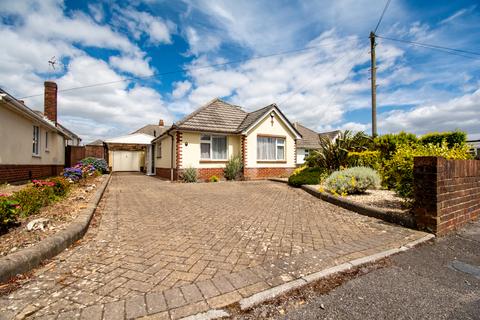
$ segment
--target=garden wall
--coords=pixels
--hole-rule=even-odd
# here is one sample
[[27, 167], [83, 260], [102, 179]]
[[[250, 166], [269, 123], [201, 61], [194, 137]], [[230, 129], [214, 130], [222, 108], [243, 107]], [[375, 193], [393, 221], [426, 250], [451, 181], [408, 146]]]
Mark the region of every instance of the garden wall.
[[415, 157], [414, 163], [415, 204], [414, 211], [415, 218], [417, 225], [420, 229], [424, 229], [439, 235], [444, 235], [452, 231], [461, 227], [467, 223], [478, 218], [480, 211], [480, 160], [447, 160], [441, 157]]
[[85, 158], [85, 147], [83, 146], [67, 146], [65, 152], [65, 167], [71, 167], [78, 163], [81, 160]]

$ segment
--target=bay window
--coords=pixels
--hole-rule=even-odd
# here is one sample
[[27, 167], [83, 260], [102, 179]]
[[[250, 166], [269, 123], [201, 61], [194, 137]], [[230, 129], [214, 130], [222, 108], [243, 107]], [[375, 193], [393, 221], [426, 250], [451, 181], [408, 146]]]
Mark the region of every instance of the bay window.
[[273, 161], [280, 160], [285, 160], [285, 138], [280, 137], [276, 137], [258, 136], [257, 139], [257, 160], [269, 160]]
[[200, 150], [201, 156], [200, 154], [202, 160], [227, 160], [227, 136], [205, 135], [201, 135], [200, 142]]

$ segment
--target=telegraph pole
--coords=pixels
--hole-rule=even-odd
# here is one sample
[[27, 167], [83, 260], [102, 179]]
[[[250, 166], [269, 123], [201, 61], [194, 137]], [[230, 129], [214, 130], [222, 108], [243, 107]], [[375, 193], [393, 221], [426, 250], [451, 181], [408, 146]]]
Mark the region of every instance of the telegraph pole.
[[372, 137], [373, 137], [377, 136], [377, 132], [376, 109], [376, 63], [375, 48], [376, 44], [375, 39], [375, 34], [372, 30], [369, 37], [370, 38], [371, 52], [371, 89], [372, 111]]

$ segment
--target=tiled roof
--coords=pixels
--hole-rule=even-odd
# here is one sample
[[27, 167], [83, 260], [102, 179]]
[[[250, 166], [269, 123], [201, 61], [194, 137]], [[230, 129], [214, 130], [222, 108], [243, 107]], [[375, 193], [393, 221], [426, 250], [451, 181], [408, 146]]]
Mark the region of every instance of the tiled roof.
[[233, 105], [217, 98], [207, 104], [192, 113], [174, 125], [179, 129], [188, 130], [208, 131], [215, 132], [236, 133], [248, 113], [244, 111], [238, 106]]
[[297, 122], [294, 126], [300, 133], [302, 135], [302, 139], [297, 140], [297, 147], [301, 148], [310, 149], [320, 149], [320, 137], [324, 137], [330, 140], [334, 140], [340, 131], [339, 130], [328, 132], [318, 133], [304, 126]]
[[98, 140], [95, 140], [85, 145], [90, 146], [103, 146], [104, 141], [100, 139], [96, 139]]
[[316, 132], [304, 126], [297, 122], [297, 123], [294, 124], [295, 128], [299, 131], [302, 136], [302, 139], [297, 140], [297, 147], [300, 148], [312, 149], [316, 149], [320, 148], [320, 141], [319, 134]]
[[144, 133], [153, 136], [157, 137], [164, 133], [170, 127], [164, 126], [162, 126], [153, 124], [149, 124], [133, 132], [132, 134], [139, 133]]
[[240, 125], [238, 129], [238, 131], [242, 131], [246, 129], [253, 124], [259, 119], [267, 112], [273, 107], [273, 105], [269, 105], [265, 107], [247, 114], [247, 115], [244, 119], [244, 120]]

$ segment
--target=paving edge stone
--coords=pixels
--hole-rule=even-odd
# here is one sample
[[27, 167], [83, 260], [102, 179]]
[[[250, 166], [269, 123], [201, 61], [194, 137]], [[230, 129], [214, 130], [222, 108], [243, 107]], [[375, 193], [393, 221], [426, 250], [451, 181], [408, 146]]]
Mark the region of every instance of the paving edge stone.
[[218, 319], [228, 317], [231, 315], [229, 313], [222, 309], [214, 309], [206, 312], [197, 314], [182, 318], [182, 320], [209, 320]]
[[93, 202], [80, 212], [77, 218], [66, 228], [32, 246], [0, 258], [0, 283], [4, 282], [15, 276], [26, 272], [36, 267], [44, 260], [54, 257], [68, 247], [73, 243], [83, 237], [87, 230], [94, 213], [100, 201], [111, 178], [111, 173], [97, 190]]
[[416, 229], [416, 223], [413, 217], [409, 218], [404, 217], [390, 214], [384, 211], [377, 208], [362, 204], [346, 199], [323, 192], [320, 191], [316, 188], [310, 185], [302, 185], [301, 188], [308, 193], [320, 199], [354, 212], [371, 217], [383, 220], [387, 222], [397, 224], [407, 228]]
[[355, 267], [374, 262], [387, 257], [410, 249], [421, 243], [428, 241], [436, 236], [429, 234], [423, 237], [398, 248], [389, 249], [375, 254], [360, 258], [351, 260], [345, 263], [313, 273], [298, 279], [286, 283], [264, 291], [255, 294], [249, 297], [241, 299], [239, 302], [241, 311], [244, 311], [250, 309], [255, 306], [270, 300], [295, 289], [299, 288], [337, 273], [343, 272]]

